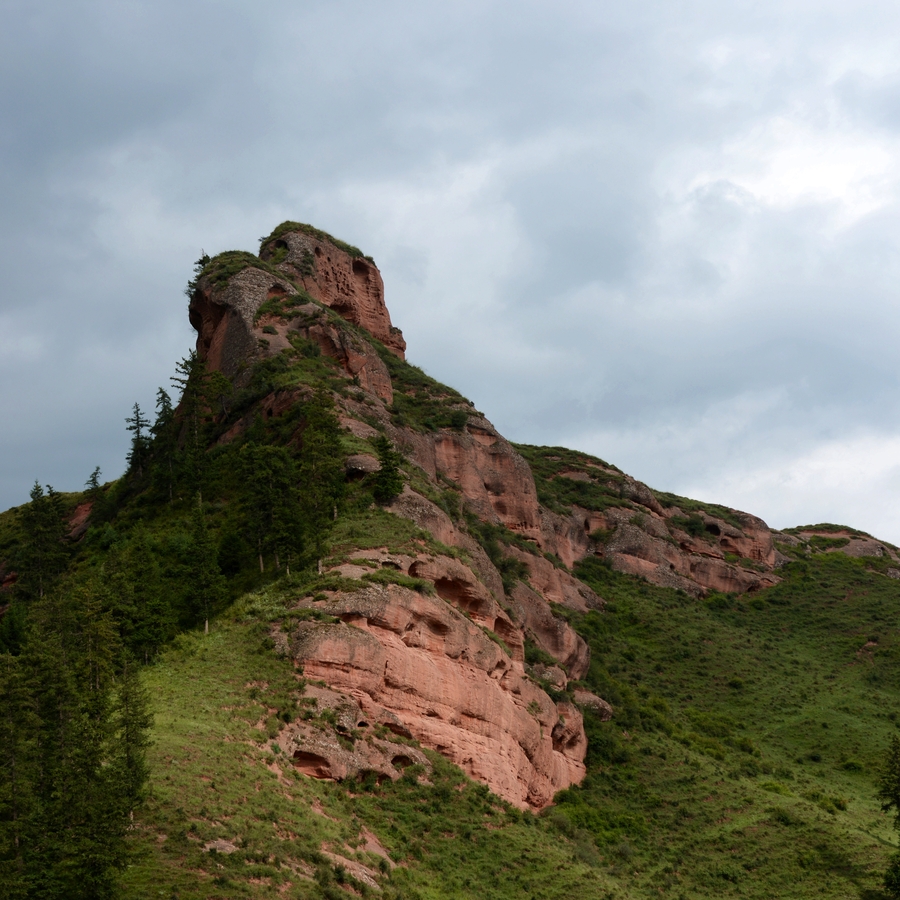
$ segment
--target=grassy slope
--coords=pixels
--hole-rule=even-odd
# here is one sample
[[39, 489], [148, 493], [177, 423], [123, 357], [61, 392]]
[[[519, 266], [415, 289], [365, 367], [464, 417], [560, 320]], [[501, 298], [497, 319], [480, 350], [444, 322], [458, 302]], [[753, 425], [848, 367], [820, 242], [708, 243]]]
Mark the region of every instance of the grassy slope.
[[677, 897], [841, 897], [874, 896], [895, 834], [874, 799], [874, 773], [897, 721], [900, 647], [893, 624], [900, 606], [900, 584], [866, 569], [864, 562], [834, 553], [791, 565], [782, 584], [750, 598], [714, 597], [704, 603], [612, 573], [598, 565], [583, 565], [580, 573], [610, 601], [605, 615], [590, 614], [574, 623], [590, 641], [594, 656], [588, 683], [618, 704], [619, 714], [611, 724], [594, 724], [590, 775], [584, 786], [567, 792], [551, 816], [564, 829], [584, 828], [599, 837], [601, 850], [639, 896], [653, 896], [661, 888]]
[[[186, 633], [144, 674], [157, 716], [150, 759], [153, 774], [150, 800], [137, 816], [132, 838], [137, 857], [124, 879], [124, 897], [236, 898], [346, 896], [337, 883], [344, 875], [322, 852], [324, 848], [361, 861], [380, 874], [385, 896], [434, 898], [480, 896], [486, 898], [604, 896], [614, 881], [575, 857], [578, 848], [534, 817], [511, 809], [435, 755], [431, 782], [419, 784], [410, 776], [393, 785], [333, 785], [296, 775], [288, 760], [271, 750], [269, 729], [278, 725], [271, 712], [294, 701], [301, 683], [288, 661], [275, 656], [267, 639], [269, 621], [283, 613], [285, 595], [273, 589], [244, 598], [219, 620], [211, 634]], [[364, 827], [374, 833], [400, 865], [396, 869], [361, 848], [361, 831]], [[218, 838], [232, 842], [240, 848], [230, 855], [204, 853], [203, 845]]]
[[[266, 643], [269, 622], [283, 613], [283, 598], [274, 587], [246, 596], [216, 621], [211, 635], [184, 634], [144, 673], [156, 709], [150, 800], [137, 816], [132, 836], [137, 857], [124, 879], [125, 897], [346, 897], [337, 880], [345, 877], [322, 852], [323, 845], [352, 855], [363, 826], [375, 833], [401, 866], [381, 876], [387, 897], [701, 897], [876, 897], [878, 875], [896, 838], [874, 800], [874, 768], [895, 726], [900, 681], [895, 630], [900, 584], [869, 568], [879, 564], [819, 553], [789, 566], [783, 584], [747, 599], [716, 596], [702, 602], [587, 563], [579, 572], [610, 602], [606, 612], [571, 619], [591, 644], [594, 662], [585, 683], [617, 707], [611, 723], [589, 720], [589, 778], [540, 819], [511, 811], [436, 757], [431, 785], [408, 778], [382, 788], [318, 783], [295, 775], [288, 762], [271, 751], [267, 730], [278, 726], [270, 711], [293, 708], [299, 686], [294, 672]], [[539, 494], [552, 507], [623, 505], [616, 474], [589, 488], [553, 475], [591, 460], [570, 450], [522, 447], [536, 471]], [[391, 371], [404, 390], [393, 416], [425, 431], [447, 425], [463, 398], [397, 361]], [[335, 556], [352, 558], [354, 545], [405, 546], [422, 538], [409, 523], [359, 509], [337, 521]], [[342, 386], [341, 373], [299, 351], [262, 366], [259, 392], [301, 384]], [[160, 543], [185, 529], [186, 502], [159, 509], [135, 496], [112, 525], [110, 540], [125, 538], [139, 521]], [[230, 468], [213, 478], [211, 522], [217, 530], [232, 524]], [[84, 542], [78, 564], [95, 566], [106, 554], [105, 542]], [[12, 511], [0, 517], [0, 550], [14, 544], [16, 527]], [[214, 838], [234, 841], [240, 850], [229, 855], [203, 853], [201, 846]], [[258, 582], [251, 564], [242, 586]], [[282, 431], [289, 436], [293, 420], [286, 416]], [[377, 856], [361, 859], [381, 871]]]
[[[443, 763], [430, 785], [407, 780], [380, 788], [319, 783], [294, 775], [288, 762], [270, 751], [266, 731], [256, 728], [298, 688], [289, 663], [276, 657], [265, 640], [269, 621], [281, 615], [285, 596], [273, 588], [240, 601], [209, 636], [186, 634], [146, 675], [157, 709], [151, 802], [140, 815], [134, 839], [144, 858], [128, 872], [126, 896], [236, 897], [259, 896], [318, 897], [336, 890], [334, 865], [319, 854], [322, 847], [355, 846], [362, 826], [373, 831], [401, 865], [385, 882], [386, 895], [433, 897], [648, 897], [663, 894], [675, 897], [874, 897], [894, 834], [874, 799], [873, 772], [897, 720], [898, 646], [894, 628], [900, 585], [839, 554], [821, 554], [789, 568], [784, 583], [752, 598], [715, 597], [706, 603], [589, 565], [581, 573], [611, 601], [607, 612], [572, 619], [591, 644], [595, 661], [586, 683], [614, 701], [618, 715], [612, 723], [588, 722], [592, 743], [586, 785], [563, 794], [557, 807], [538, 819], [511, 811]], [[201, 843], [218, 838], [235, 841], [242, 849], [227, 857], [201, 853]], [[316, 801], [331, 819], [311, 810]], [[361, 857], [377, 870], [378, 859]], [[878, 644], [859, 652], [875, 636]]]

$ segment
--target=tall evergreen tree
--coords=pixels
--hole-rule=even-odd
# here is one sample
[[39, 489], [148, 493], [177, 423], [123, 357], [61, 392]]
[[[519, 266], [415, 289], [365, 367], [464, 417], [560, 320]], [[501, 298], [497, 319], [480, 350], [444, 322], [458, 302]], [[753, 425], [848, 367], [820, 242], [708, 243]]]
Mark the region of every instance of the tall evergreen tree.
[[19, 553], [18, 567], [22, 571], [16, 588], [24, 591], [30, 596], [43, 597], [54, 581], [65, 569], [69, 554], [65, 541], [67, 526], [62, 498], [49, 484], [46, 495], [37, 480], [30, 493], [31, 502], [23, 508], [20, 517], [24, 538]]
[[176, 364], [176, 375], [170, 379], [180, 390], [179, 406], [183, 420], [183, 435], [181, 459], [183, 474], [192, 492], [202, 494], [202, 483], [205, 449], [203, 437], [205, 415], [207, 407], [205, 384], [207, 376], [206, 363], [192, 350], [189, 355]]
[[[111, 618], [95, 595], [84, 589], [70, 592], [52, 592], [33, 604], [26, 644], [18, 660], [5, 657], [0, 675], [0, 749], [5, 764], [0, 767], [0, 883], [8, 895], [53, 900], [100, 900], [113, 897], [116, 873], [126, 862], [125, 834], [129, 812], [140, 792], [146, 773], [139, 764], [146, 741], [147, 716], [145, 698], [122, 675], [117, 693], [116, 665], [122, 650]], [[120, 710], [127, 696], [128, 713]]]
[[138, 403], [135, 403], [130, 417], [126, 417], [127, 430], [132, 432], [132, 445], [128, 457], [129, 468], [136, 472], [139, 478], [143, 477], [143, 467], [149, 448], [149, 438], [143, 433], [150, 427], [150, 421], [143, 414]]
[[209, 618], [226, 596], [226, 583], [219, 570], [217, 548], [215, 542], [206, 524], [201, 498], [198, 492], [192, 515], [192, 519], [188, 584], [189, 602], [193, 619], [204, 621], [204, 631], [208, 631]]
[[150, 546], [146, 532], [138, 527], [125, 547], [113, 548], [103, 564], [100, 587], [105, 607], [111, 611], [122, 641], [129, 652], [146, 662], [173, 636], [175, 629], [175, 614], [164, 586], [158, 561]]
[[85, 492], [87, 500], [91, 503], [90, 518], [91, 525], [103, 520], [105, 514], [104, 503], [104, 498], [101, 481], [101, 469], [97, 465], [85, 483]]
[[330, 532], [337, 515], [340, 503], [343, 498], [345, 486], [344, 455], [342, 447], [341, 430], [331, 397], [321, 392], [313, 397], [304, 410], [305, 426], [302, 433], [299, 460], [299, 476], [302, 519], [308, 545], [314, 552], [317, 560], [322, 561]]
[[35, 751], [35, 738], [39, 723], [34, 706], [34, 702], [22, 660], [7, 653], [0, 657], [0, 896], [14, 900], [25, 900], [29, 895], [29, 876], [26, 859], [29, 850], [30, 826], [36, 815], [36, 802], [34, 783], [37, 776], [37, 761]]
[[150, 430], [153, 437], [154, 479], [159, 488], [167, 494], [171, 503], [174, 496], [175, 474], [177, 450], [177, 436], [174, 411], [169, 394], [161, 387], [157, 391], [156, 408], [156, 418]]
[[387, 436], [381, 435], [375, 440], [374, 445], [379, 459], [380, 467], [374, 478], [373, 494], [376, 501], [383, 504], [388, 502], [401, 493], [404, 483], [399, 467], [402, 461], [402, 457], [394, 448]]
[[280, 558], [284, 559], [289, 575], [291, 560], [301, 549], [303, 540], [297, 465], [285, 447], [260, 445], [250, 441], [240, 450], [241, 470], [246, 492], [244, 506], [247, 533], [257, 550], [260, 572], [264, 572], [264, 553], [274, 553], [276, 569], [280, 567]]
[[145, 797], [149, 770], [146, 758], [146, 750], [150, 743], [148, 735], [152, 722], [152, 716], [149, 711], [149, 695], [140, 680], [138, 665], [129, 654], [125, 654], [115, 696], [114, 717], [117, 740], [114, 761], [117, 789], [131, 818], [135, 809]]

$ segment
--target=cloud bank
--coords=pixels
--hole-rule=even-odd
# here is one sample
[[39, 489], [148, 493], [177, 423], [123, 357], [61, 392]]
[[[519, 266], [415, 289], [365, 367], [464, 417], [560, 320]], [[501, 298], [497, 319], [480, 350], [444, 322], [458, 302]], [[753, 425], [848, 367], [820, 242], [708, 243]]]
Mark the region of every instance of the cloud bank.
[[256, 249], [258, 238], [286, 217], [312, 222], [372, 253], [383, 272], [392, 318], [405, 332], [411, 360], [465, 393], [514, 441], [568, 445], [595, 453], [659, 488], [748, 509], [778, 527], [820, 520], [845, 522], [900, 544], [900, 390], [895, 349], [900, 338], [900, 54], [900, 11], [889, 3], [621, 4], [588, 2], [326, 3], [95, 2], [82, 5], [8, 3], [0, 43], [0, 468], [0, 508], [25, 501], [33, 480], [77, 490], [98, 463], [108, 478], [121, 473], [128, 442], [124, 419], [137, 399], [146, 409], [192, 343], [182, 289], [201, 250]]

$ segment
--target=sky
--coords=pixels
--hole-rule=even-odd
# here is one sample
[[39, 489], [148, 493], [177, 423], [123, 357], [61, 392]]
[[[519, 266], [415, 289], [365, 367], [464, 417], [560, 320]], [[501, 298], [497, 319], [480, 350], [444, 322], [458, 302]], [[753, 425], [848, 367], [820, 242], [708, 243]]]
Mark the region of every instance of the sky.
[[123, 472], [129, 437], [124, 421], [137, 401], [146, 412], [194, 341], [183, 289], [201, 252], [251, 250], [283, 219], [307, 221], [361, 248], [380, 265], [393, 323], [405, 331], [409, 360], [467, 395], [511, 441], [573, 447], [596, 454], [653, 487], [754, 512], [776, 528], [825, 521], [848, 524], [900, 545], [900, 5], [887, 2], [571, 0], [383, 1], [115, 0], [0, 0], [0, 489], [0, 510], [24, 502], [34, 481], [78, 491], [97, 465], [108, 479]]

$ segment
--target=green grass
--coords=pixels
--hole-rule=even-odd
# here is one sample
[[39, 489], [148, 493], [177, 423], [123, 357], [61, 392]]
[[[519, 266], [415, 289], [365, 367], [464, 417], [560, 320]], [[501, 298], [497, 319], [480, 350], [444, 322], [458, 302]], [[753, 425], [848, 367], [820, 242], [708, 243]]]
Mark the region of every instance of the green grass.
[[266, 250], [270, 244], [286, 233], [297, 231], [308, 235], [320, 241], [329, 242], [345, 252], [353, 258], [365, 258], [374, 264], [374, 260], [370, 256], [365, 256], [360, 249], [337, 238], [309, 224], [291, 221], [285, 221], [280, 224], [267, 236], [260, 239], [260, 253]]
[[274, 276], [279, 280], [291, 283], [291, 280], [273, 266], [251, 253], [244, 251], [235, 250], [222, 252], [209, 260], [199, 273], [199, 277], [208, 277], [215, 288], [223, 288], [230, 279], [248, 267], [258, 269]]
[[589, 774], [583, 785], [563, 793], [552, 816], [563, 832], [590, 834], [615, 871], [630, 871], [629, 884], [635, 896], [734, 897], [875, 897], [886, 859], [897, 838], [875, 799], [874, 775], [900, 713], [900, 644], [893, 626], [900, 604], [900, 586], [855, 559], [829, 553], [789, 566], [780, 585], [751, 596], [713, 595], [704, 602], [612, 572], [593, 559], [582, 564], [576, 572], [608, 600], [607, 612], [569, 616], [592, 648], [592, 665], [585, 683], [615, 705], [616, 717], [608, 724], [588, 718]]
[[369, 339], [388, 369], [394, 390], [393, 404], [390, 410], [394, 424], [398, 426], [405, 426], [420, 432], [431, 432], [444, 428], [463, 429], [469, 415], [479, 415], [470, 402], [458, 392], [436, 381], [419, 368], [399, 358], [377, 341]]
[[[514, 444], [515, 449], [528, 461], [534, 475], [539, 501], [548, 508], [563, 515], [570, 514], [572, 505], [599, 512], [613, 507], [638, 508], [622, 494], [627, 479], [620, 471], [601, 460], [588, 454], [559, 447], [541, 447], [523, 444]], [[590, 482], [559, 476], [564, 472], [584, 472], [590, 476]], [[604, 471], [597, 466], [616, 471]]]
[[[338, 886], [345, 875], [322, 851], [328, 849], [376, 870], [385, 898], [433, 898], [606, 897], [617, 881], [596, 868], [598, 861], [589, 849], [561, 836], [548, 822], [510, 808], [436, 754], [428, 753], [433, 769], [426, 782], [411, 770], [397, 782], [379, 785], [367, 780], [339, 786], [299, 776], [284, 756], [271, 750], [271, 739], [286, 715], [302, 707], [302, 682], [288, 661], [273, 654], [268, 636], [269, 620], [284, 613], [284, 602], [292, 592], [273, 587], [240, 602], [206, 634], [184, 633], [143, 676], [155, 706], [149, 801], [137, 815], [131, 837], [134, 858], [123, 879], [123, 898], [302, 898], [347, 896]], [[391, 855], [390, 864], [362, 850], [361, 829], [372, 831]], [[214, 840], [227, 840], [239, 849], [229, 854], [204, 852], [203, 846]]]
[[676, 506], [689, 515], [702, 512], [722, 520], [739, 529], [743, 529], [744, 524], [732, 509], [720, 505], [694, 500], [667, 492], [653, 490], [653, 494], [663, 507], [669, 507]]

